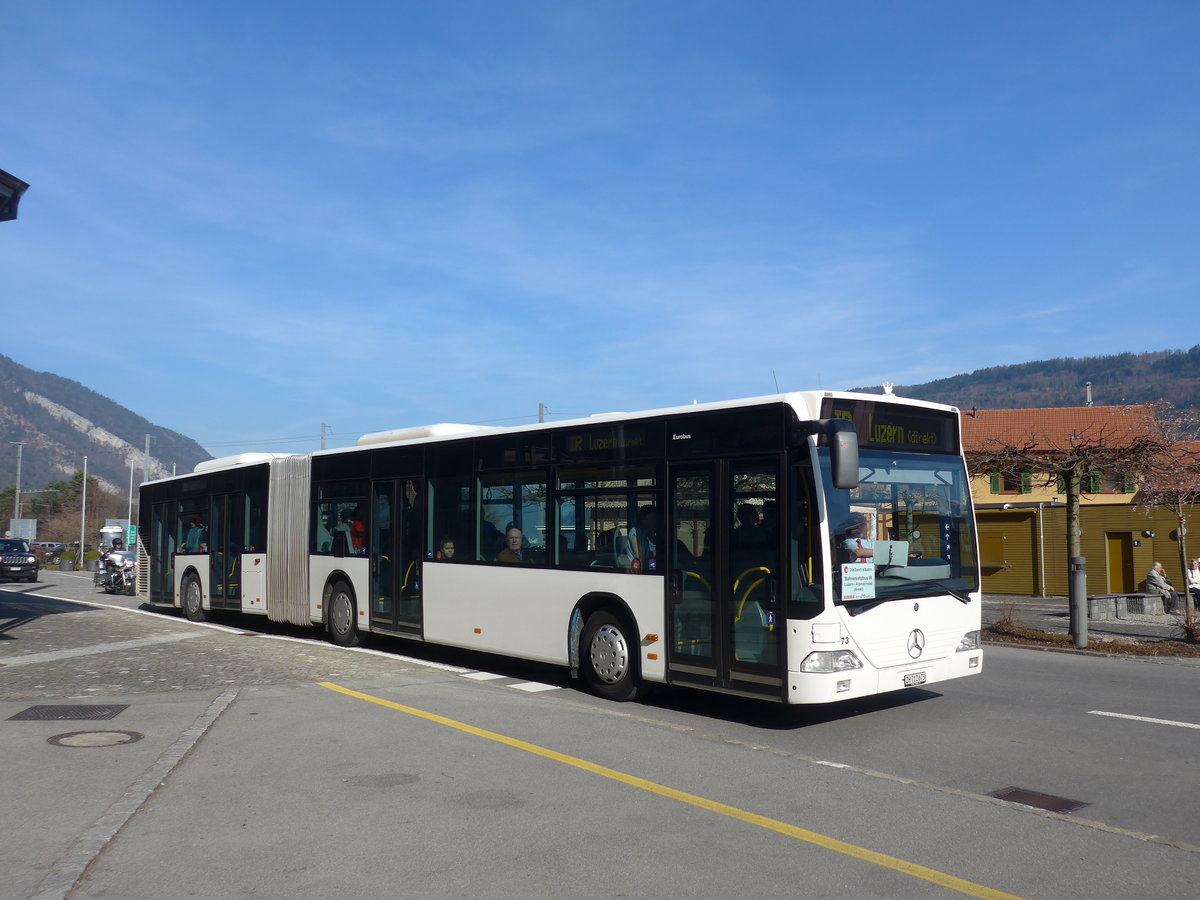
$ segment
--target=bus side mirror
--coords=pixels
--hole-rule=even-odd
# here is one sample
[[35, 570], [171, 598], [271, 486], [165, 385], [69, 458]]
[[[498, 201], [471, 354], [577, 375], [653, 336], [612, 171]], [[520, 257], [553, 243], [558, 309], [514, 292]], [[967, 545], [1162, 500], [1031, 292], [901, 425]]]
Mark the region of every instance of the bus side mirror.
[[853, 489], [859, 485], [859, 452], [857, 434], [853, 422], [839, 417], [823, 421], [823, 428], [829, 444], [833, 484], [836, 489]]

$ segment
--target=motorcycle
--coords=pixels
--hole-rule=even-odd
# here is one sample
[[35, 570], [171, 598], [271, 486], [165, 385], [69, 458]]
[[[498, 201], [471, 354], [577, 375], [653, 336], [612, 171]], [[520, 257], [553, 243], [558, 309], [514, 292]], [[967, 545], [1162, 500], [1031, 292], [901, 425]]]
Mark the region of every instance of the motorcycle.
[[122, 593], [133, 596], [136, 592], [137, 568], [137, 551], [125, 550], [115, 550], [110, 552], [101, 559], [94, 576], [95, 587], [109, 594]]

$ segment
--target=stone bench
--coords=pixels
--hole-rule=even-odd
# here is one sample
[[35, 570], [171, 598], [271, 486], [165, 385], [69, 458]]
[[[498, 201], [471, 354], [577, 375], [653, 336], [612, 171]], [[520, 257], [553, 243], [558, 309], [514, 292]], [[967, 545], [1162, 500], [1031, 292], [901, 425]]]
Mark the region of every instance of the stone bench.
[[1163, 598], [1159, 595], [1143, 593], [1093, 595], [1088, 597], [1088, 619], [1122, 619], [1132, 615], [1164, 615]]

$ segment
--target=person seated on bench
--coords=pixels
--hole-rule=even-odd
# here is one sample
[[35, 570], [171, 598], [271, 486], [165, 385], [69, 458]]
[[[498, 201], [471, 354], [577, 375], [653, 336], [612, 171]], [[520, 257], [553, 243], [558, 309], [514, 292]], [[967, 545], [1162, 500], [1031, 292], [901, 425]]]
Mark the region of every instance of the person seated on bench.
[[1148, 573], [1146, 580], [1146, 592], [1162, 598], [1164, 611], [1168, 613], [1174, 613], [1176, 609], [1176, 595], [1161, 563], [1156, 561]]

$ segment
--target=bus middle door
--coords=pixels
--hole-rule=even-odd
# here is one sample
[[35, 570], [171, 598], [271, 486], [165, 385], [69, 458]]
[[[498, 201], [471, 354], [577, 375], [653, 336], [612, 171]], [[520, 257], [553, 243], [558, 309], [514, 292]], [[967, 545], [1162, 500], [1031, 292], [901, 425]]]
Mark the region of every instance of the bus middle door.
[[370, 620], [373, 629], [420, 635], [423, 619], [421, 576], [423, 554], [422, 525], [422, 504], [424, 495], [422, 479], [412, 478], [373, 482], [371, 498], [370, 584]]

